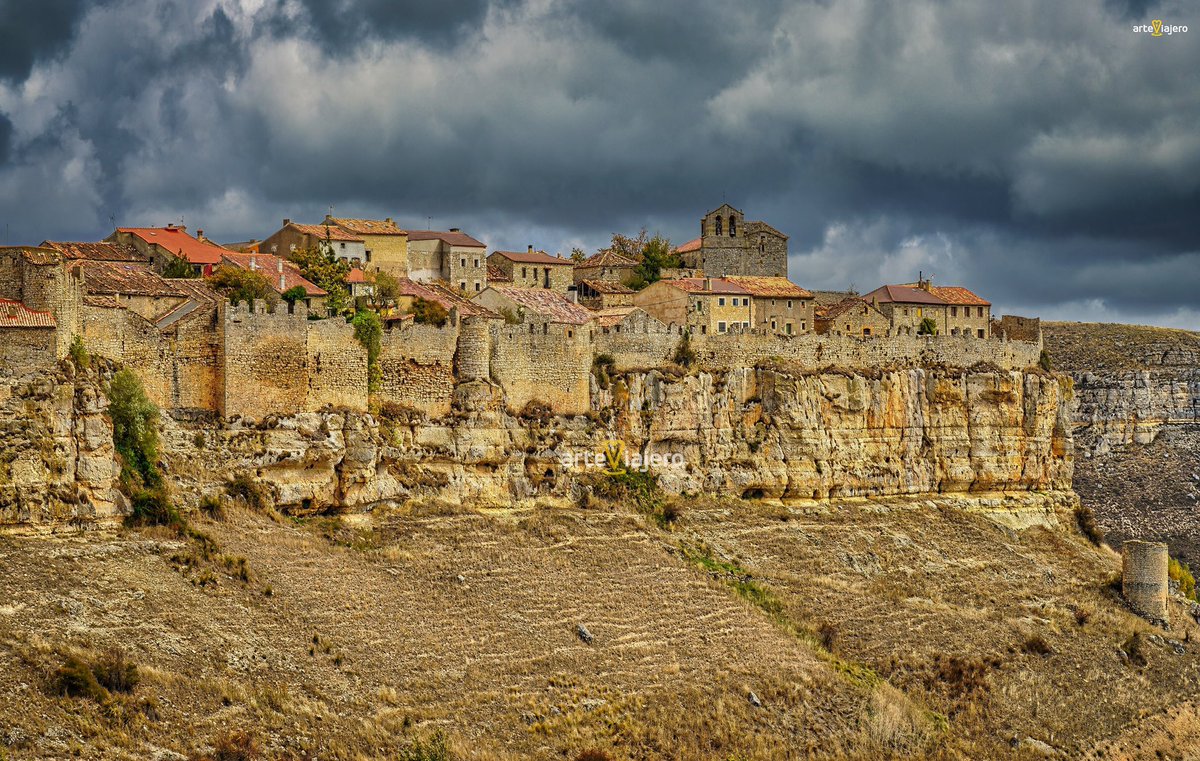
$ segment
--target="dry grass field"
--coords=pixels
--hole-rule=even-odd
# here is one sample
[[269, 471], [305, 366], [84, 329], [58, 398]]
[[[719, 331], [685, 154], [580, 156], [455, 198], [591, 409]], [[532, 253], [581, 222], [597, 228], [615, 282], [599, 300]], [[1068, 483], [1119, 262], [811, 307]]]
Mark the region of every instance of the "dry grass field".
[[[230, 506], [221, 520], [193, 518], [191, 538], [160, 528], [56, 538], [0, 538], [0, 759], [66, 758], [161, 759], [574, 759], [591, 749], [610, 759], [741, 759], [925, 757], [966, 758], [1036, 757], [1052, 748], [1074, 758], [1109, 742], [1104, 757], [1139, 758], [1143, 747], [1175, 753], [1186, 738], [1200, 681], [1200, 629], [1179, 609], [1172, 632], [1155, 630], [1127, 612], [1108, 585], [1120, 560], [1074, 533], [1036, 528], [1017, 533], [944, 502], [871, 503], [785, 507], [745, 501], [681, 500], [667, 528], [629, 506], [551, 507], [485, 513], [465, 507], [424, 506], [382, 515], [292, 520]], [[62, 675], [72, 657], [101, 675], [99, 690], [79, 692]], [[111, 682], [116, 651], [137, 666], [137, 687]], [[446, 754], [428, 748], [436, 737], [446, 738]]]

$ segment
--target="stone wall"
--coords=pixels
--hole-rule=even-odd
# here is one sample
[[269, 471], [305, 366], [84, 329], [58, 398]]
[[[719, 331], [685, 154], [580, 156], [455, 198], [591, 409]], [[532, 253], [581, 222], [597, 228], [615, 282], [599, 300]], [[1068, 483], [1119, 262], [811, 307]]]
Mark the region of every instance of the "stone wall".
[[381, 400], [417, 408], [435, 416], [447, 414], [452, 407], [455, 379], [455, 357], [459, 339], [459, 323], [450, 321], [442, 328], [406, 321], [401, 325], [384, 331], [380, 359], [382, 375], [380, 394]]
[[491, 376], [505, 391], [509, 410], [516, 412], [532, 401], [548, 404], [555, 413], [565, 415], [586, 413], [590, 407], [590, 383], [593, 351], [590, 327], [551, 323], [531, 323], [511, 325], [497, 322], [492, 328]]
[[315, 410], [328, 406], [362, 411], [367, 408], [368, 362], [366, 351], [353, 335], [353, 329], [339, 318], [306, 321], [307, 394], [303, 410]]
[[51, 327], [40, 328], [26, 327], [0, 327], [0, 366], [28, 368], [51, 366], [56, 361], [57, 337], [55, 328]]

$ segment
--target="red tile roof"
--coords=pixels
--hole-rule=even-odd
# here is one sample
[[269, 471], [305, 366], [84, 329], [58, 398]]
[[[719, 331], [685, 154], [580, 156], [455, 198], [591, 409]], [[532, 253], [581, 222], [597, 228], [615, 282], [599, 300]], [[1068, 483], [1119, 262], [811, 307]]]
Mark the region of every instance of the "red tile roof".
[[634, 311], [639, 309], [639, 307], [633, 306], [621, 306], [617, 307], [610, 307], [595, 311], [595, 318], [599, 326], [606, 328], [611, 327], [618, 324]]
[[111, 261], [140, 262], [148, 260], [134, 246], [117, 242], [66, 242], [44, 241], [42, 247], [52, 248], [62, 253], [66, 259], [81, 259], [101, 261]]
[[725, 278], [747, 289], [755, 297], [804, 299], [813, 297], [812, 293], [796, 285], [784, 277], [731, 276]]
[[470, 300], [458, 293], [437, 283], [422, 283], [406, 278], [397, 278], [400, 295], [423, 299], [439, 303], [448, 311], [452, 308], [457, 309], [460, 315], [466, 317], [476, 316], [493, 317], [500, 317], [483, 306]]
[[611, 267], [626, 268], [630, 268], [638, 266], [639, 262], [636, 261], [610, 250], [605, 250], [597, 253], [587, 258], [583, 261], [575, 265], [578, 268]]
[[490, 286], [488, 290], [492, 290], [516, 303], [521, 307], [541, 316], [549, 318], [550, 322], [582, 325], [591, 321], [594, 313], [558, 293], [546, 289], [497, 286]]
[[675, 249], [676, 253], [685, 253], [698, 250], [702, 247], [702, 238], [697, 238], [682, 244]]
[[732, 294], [739, 295], [750, 295], [750, 291], [734, 282], [721, 278], [682, 278], [682, 279], [659, 281], [668, 285], [690, 293]]
[[365, 284], [369, 282], [363, 270], [356, 268], [352, 268], [344, 278], [344, 282], [351, 284]]
[[885, 285], [861, 297], [869, 303], [894, 303], [913, 304], [946, 305], [945, 301], [934, 295], [916, 287], [899, 285]]
[[513, 282], [513, 278], [505, 273], [498, 267], [489, 263], [487, 266], [487, 281], [490, 283], [509, 283]]
[[322, 239], [356, 242], [363, 242], [362, 238], [335, 225], [327, 225], [323, 224], [311, 225], [292, 222], [288, 225], [300, 233]]
[[85, 280], [86, 291], [93, 295], [109, 295], [113, 294], [161, 297], [182, 297], [187, 295], [169, 280], [163, 278], [149, 268], [148, 264], [137, 262], [83, 260], [81, 266]]
[[119, 232], [132, 234], [148, 244], [157, 244], [174, 255], [181, 256], [190, 263], [200, 265], [219, 264], [223, 254], [228, 253], [227, 249], [201, 241], [187, 234], [182, 228], [174, 227], [162, 228], [118, 228]]
[[57, 325], [53, 316], [50, 312], [31, 310], [18, 300], [0, 299], [0, 328], [8, 327], [21, 328], [53, 328]]
[[[223, 262], [243, 269], [256, 271], [265, 276], [275, 290], [281, 294], [297, 286], [304, 287], [309, 297], [326, 296], [327, 292], [302, 276], [297, 265], [274, 255], [261, 253], [245, 253], [224, 251]], [[279, 281], [281, 273], [284, 280], [282, 287]], [[282, 263], [282, 272], [279, 270]]]
[[990, 303], [968, 289], [963, 287], [949, 286], [931, 286], [932, 292], [947, 303], [954, 305], [990, 306]]
[[407, 233], [389, 219], [385, 220], [380, 220], [327, 217], [328, 221], [347, 231], [360, 235], [403, 235]]
[[472, 247], [485, 248], [485, 244], [469, 235], [456, 231], [450, 231], [414, 230], [408, 232], [408, 241], [440, 240], [448, 245], [462, 247]]
[[500, 256], [516, 263], [546, 265], [559, 265], [574, 266], [574, 262], [569, 259], [552, 256], [543, 251], [526, 251], [522, 252], [494, 251], [490, 256]]

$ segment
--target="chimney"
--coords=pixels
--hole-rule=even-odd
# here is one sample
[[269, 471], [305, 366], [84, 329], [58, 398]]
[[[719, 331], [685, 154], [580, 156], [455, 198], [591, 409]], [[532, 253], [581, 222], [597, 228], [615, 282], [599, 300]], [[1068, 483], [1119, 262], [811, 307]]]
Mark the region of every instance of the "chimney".
[[[279, 290], [281, 293], [286, 290], [285, 285], [285, 278], [281, 271], [280, 272], [278, 280], [279, 286]], [[282, 262], [279, 269], [282, 270]]]
[[284, 266], [282, 258], [277, 258], [277, 271], [282, 277]]
[[165, 226], [167, 230], [173, 230], [175, 229], [175, 225], [173, 223], [169, 223]]
[[534, 248], [532, 244], [527, 245], [527, 251], [528, 253], [532, 253], [534, 252]]
[[204, 233], [203, 229], [197, 229], [197, 238], [203, 241], [204, 237]]
[[706, 277], [703, 282], [705, 291], [711, 292], [712, 288], [712, 279]]
[[256, 271], [256, 255], [252, 252], [250, 256], [249, 267], [250, 271]]
[[283, 221], [283, 225], [284, 227], [288, 226], [291, 222], [291, 218], [284, 218]]
[[392, 223], [393, 221], [394, 220], [390, 217], [386, 217], [385, 220], [386, 223]]
[[462, 232], [461, 231], [461, 229], [457, 227], [451, 227], [450, 229], [449, 227], [449, 232], [456, 233]]

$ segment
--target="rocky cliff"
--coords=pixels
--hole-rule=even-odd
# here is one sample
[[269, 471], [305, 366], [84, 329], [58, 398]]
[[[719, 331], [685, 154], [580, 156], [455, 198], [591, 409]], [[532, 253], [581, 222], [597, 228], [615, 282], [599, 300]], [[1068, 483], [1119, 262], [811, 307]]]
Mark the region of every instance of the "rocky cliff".
[[377, 416], [335, 411], [221, 424], [171, 422], [164, 437], [171, 473], [188, 494], [213, 493], [242, 471], [266, 485], [276, 505], [291, 511], [360, 510], [416, 498], [495, 504], [542, 498], [578, 499], [590, 475], [608, 468], [602, 456], [609, 441], [621, 441], [630, 469], [649, 459], [665, 490], [675, 493], [722, 493], [789, 500], [928, 494], [1069, 491], [1072, 471], [1071, 380], [1062, 376], [993, 370], [909, 369], [870, 373], [804, 372], [781, 366], [714, 374], [686, 374], [650, 371], [593, 381], [593, 411], [586, 416], [552, 417], [534, 408], [517, 417], [505, 413], [493, 387], [480, 381], [459, 388], [459, 409], [451, 417], [429, 420], [418, 411], [390, 409]]
[[119, 521], [126, 511], [125, 501], [117, 488], [118, 467], [115, 461], [111, 422], [105, 414], [107, 403], [95, 374], [77, 374], [69, 362], [49, 371], [22, 375], [8, 369], [0, 378], [0, 527], [34, 532], [49, 531], [63, 526], [109, 524]]

